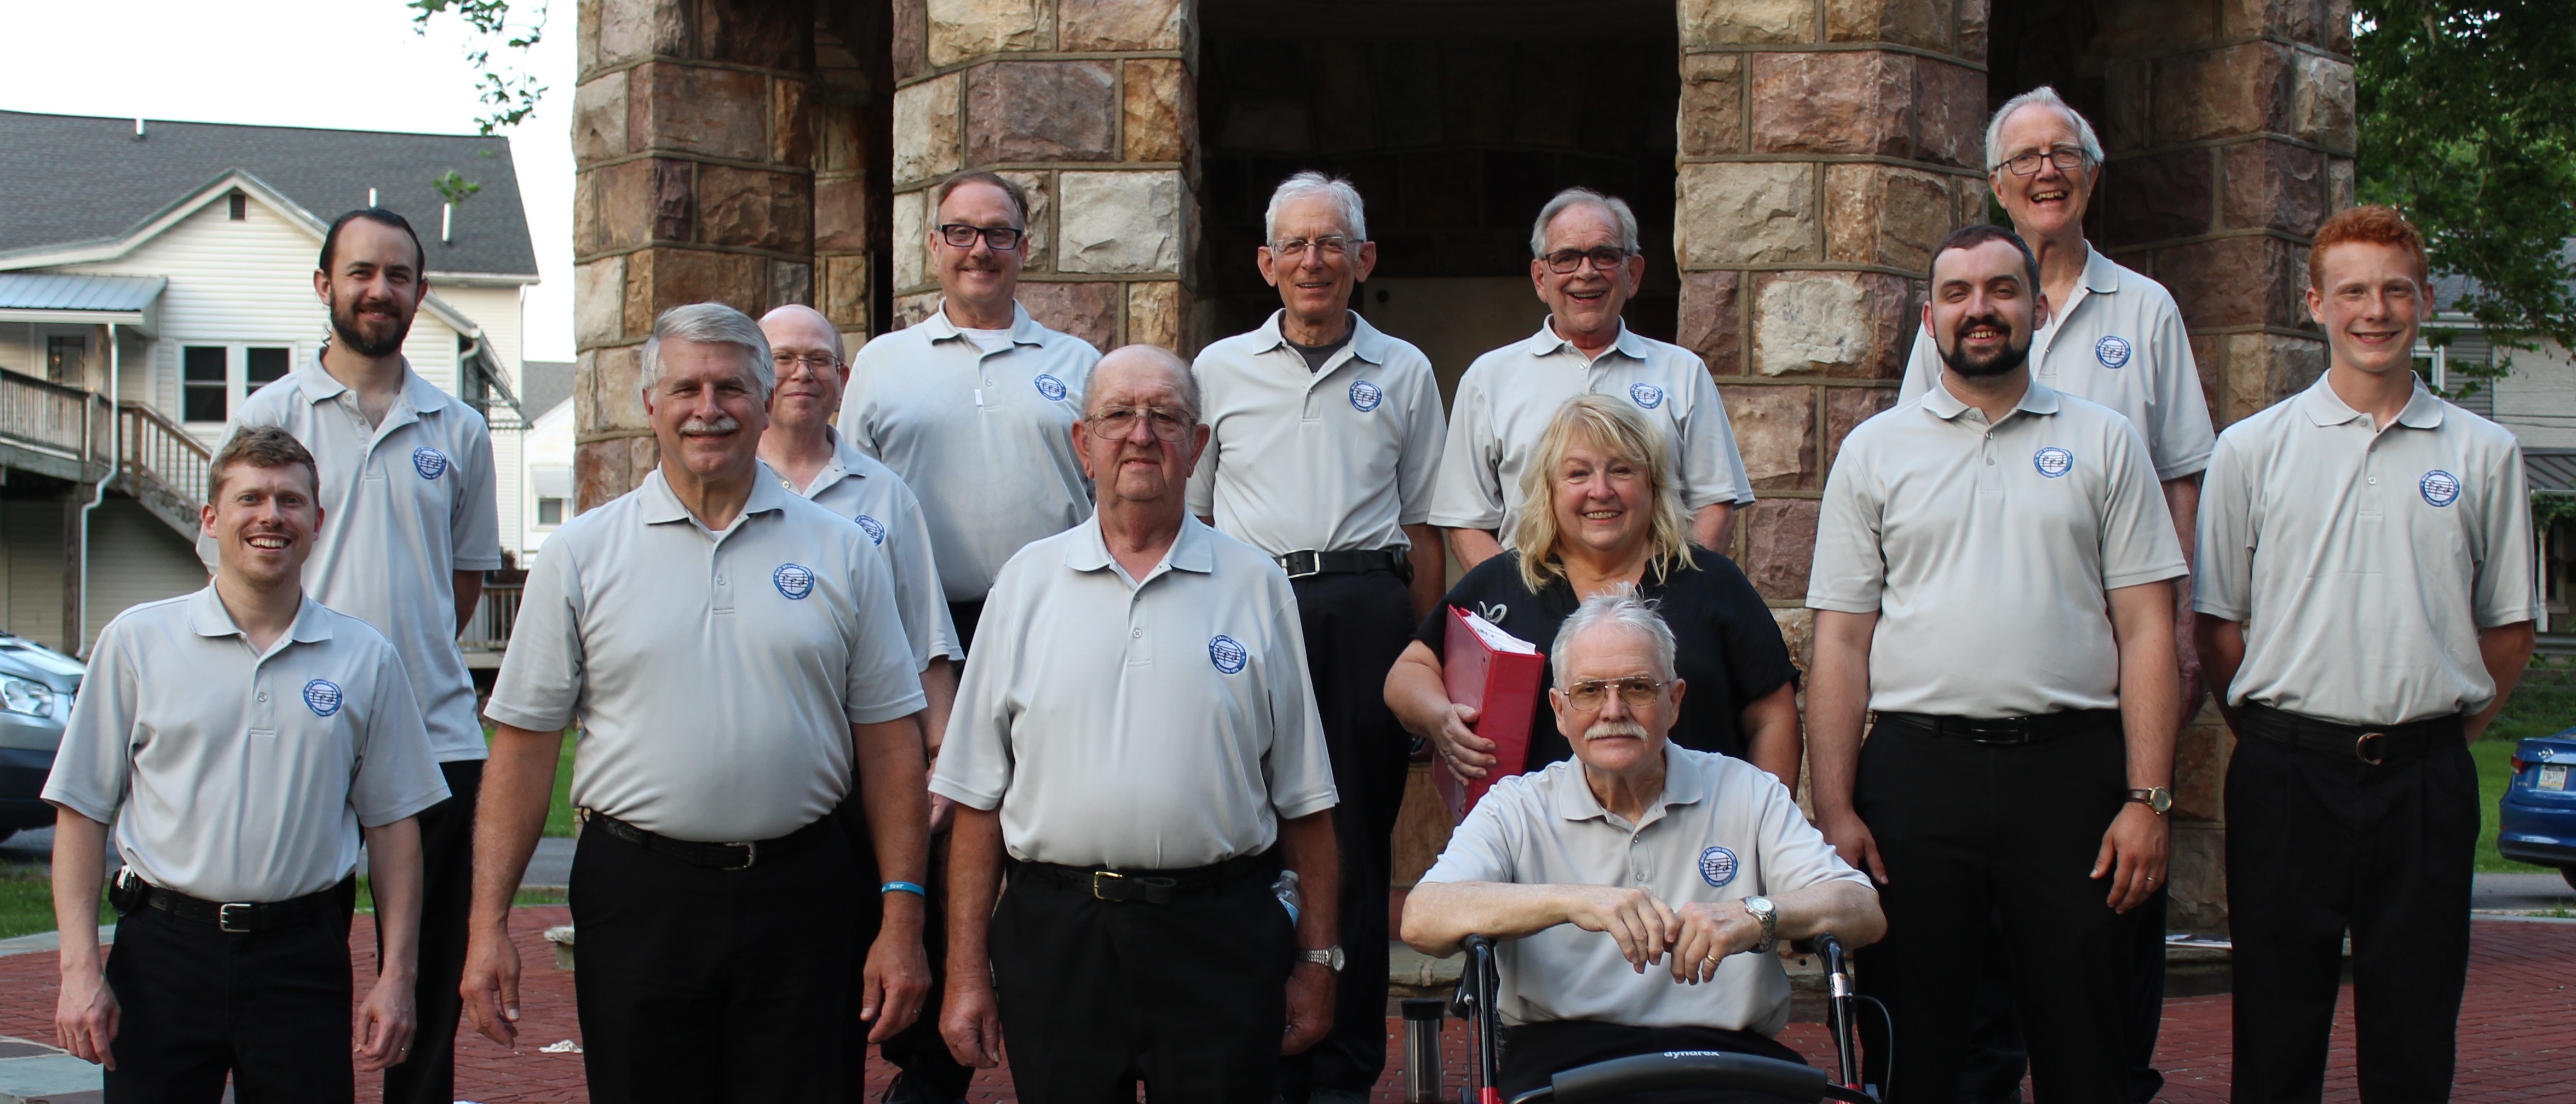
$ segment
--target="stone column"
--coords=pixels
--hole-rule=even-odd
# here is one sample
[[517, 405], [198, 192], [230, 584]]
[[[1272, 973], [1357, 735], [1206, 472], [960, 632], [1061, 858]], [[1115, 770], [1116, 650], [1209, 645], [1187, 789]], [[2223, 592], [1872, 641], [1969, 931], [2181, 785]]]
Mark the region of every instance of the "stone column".
[[807, 5], [748, 0], [582, 0], [579, 6], [579, 84], [574, 93], [574, 142], [578, 171], [575, 224], [577, 503], [588, 509], [630, 489], [657, 463], [637, 388], [638, 353], [655, 317], [669, 307], [699, 301], [722, 301], [756, 316], [776, 304], [813, 301], [816, 203], [808, 89], [813, 60], [814, 13]]
[[1987, 92], [1984, 68], [1986, 0], [1679, 0], [1682, 83], [1675, 249], [1682, 276], [1679, 341], [1702, 355], [1716, 377], [1760, 501], [1739, 517], [1735, 554], [1772, 607], [1803, 666], [1813, 623], [1803, 604], [1822, 488], [1838, 444], [1854, 425], [1892, 403], [1916, 328], [1930, 248], [1954, 226], [1982, 219], [1987, 190], [1979, 164]]
[[933, 209], [930, 189], [963, 168], [994, 170], [1020, 184], [1031, 197], [1031, 241], [1020, 297], [1037, 321], [1107, 347], [1147, 341], [1192, 353], [1200, 343], [1192, 295], [1198, 183], [1193, 0], [894, 0], [893, 274], [896, 326], [920, 319], [939, 298], [926, 242]]
[[[2177, 5], [2149, 0], [2103, 0], [2095, 52], [2105, 72], [2104, 118], [2097, 120], [2108, 156], [2095, 239], [2113, 258], [2166, 284], [2181, 307], [2214, 419], [2221, 428], [2311, 384], [2327, 364], [2324, 341], [2304, 310], [2308, 245], [2327, 214], [2353, 204], [2356, 128], [2349, 0], [2246, 0], [2218, 5]], [[2231, 739], [2213, 708], [2205, 707], [2183, 733], [2177, 758], [2172, 924], [2216, 932], [2225, 928], [2222, 784]]]

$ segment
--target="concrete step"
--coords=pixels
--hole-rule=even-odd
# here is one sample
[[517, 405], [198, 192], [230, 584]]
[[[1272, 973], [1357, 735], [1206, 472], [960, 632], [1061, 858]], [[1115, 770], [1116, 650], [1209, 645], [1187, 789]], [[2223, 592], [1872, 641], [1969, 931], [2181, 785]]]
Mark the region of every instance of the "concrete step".
[[103, 1075], [100, 1067], [52, 1047], [22, 1039], [0, 1037], [0, 1104], [95, 1104], [103, 1099]]

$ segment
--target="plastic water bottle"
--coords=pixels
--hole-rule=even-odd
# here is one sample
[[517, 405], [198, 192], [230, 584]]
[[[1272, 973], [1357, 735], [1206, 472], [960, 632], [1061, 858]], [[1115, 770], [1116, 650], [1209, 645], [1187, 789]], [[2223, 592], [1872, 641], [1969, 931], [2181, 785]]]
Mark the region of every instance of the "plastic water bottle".
[[1302, 897], [1299, 887], [1300, 882], [1299, 875], [1293, 870], [1282, 871], [1274, 883], [1274, 894], [1288, 913], [1292, 925], [1298, 922], [1302, 905]]

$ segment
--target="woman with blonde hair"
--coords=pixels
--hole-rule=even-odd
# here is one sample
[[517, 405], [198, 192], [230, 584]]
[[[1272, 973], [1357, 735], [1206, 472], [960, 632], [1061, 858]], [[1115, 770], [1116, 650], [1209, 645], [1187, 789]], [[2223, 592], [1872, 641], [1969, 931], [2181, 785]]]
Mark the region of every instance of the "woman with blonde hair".
[[[1688, 689], [1669, 737], [1677, 745], [1747, 759], [1795, 789], [1803, 747], [1795, 701], [1796, 668], [1764, 601], [1730, 558], [1690, 544], [1669, 436], [1628, 405], [1596, 394], [1572, 398], [1555, 414], [1521, 483], [1525, 508], [1516, 516], [1505, 551], [1466, 573], [1444, 604], [1475, 613], [1544, 651], [1584, 598], [1628, 586], [1655, 603], [1677, 638], [1676, 681]], [[1385, 698], [1405, 728], [1433, 743], [1447, 769], [1466, 779], [1482, 778], [1496, 763], [1492, 742], [1474, 735], [1477, 710], [1448, 700], [1442, 674], [1449, 611], [1445, 607], [1427, 618], [1388, 676]], [[1526, 771], [1569, 758], [1572, 752], [1541, 693], [1533, 719]]]

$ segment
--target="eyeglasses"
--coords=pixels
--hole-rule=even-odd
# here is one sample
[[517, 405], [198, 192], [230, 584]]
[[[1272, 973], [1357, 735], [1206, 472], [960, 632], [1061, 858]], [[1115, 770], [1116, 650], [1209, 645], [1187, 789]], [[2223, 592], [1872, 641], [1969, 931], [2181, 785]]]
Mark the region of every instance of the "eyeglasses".
[[1007, 226], [991, 227], [979, 227], [967, 224], [942, 224], [938, 228], [946, 245], [960, 249], [971, 249], [979, 237], [995, 251], [1010, 251], [1016, 249], [1025, 235], [1023, 230]]
[[1112, 407], [1093, 412], [1085, 420], [1093, 436], [1106, 440], [1122, 440], [1131, 437], [1140, 418], [1147, 423], [1154, 437], [1165, 442], [1179, 441], [1194, 419], [1180, 412], [1152, 407]]
[[1575, 273], [1583, 261], [1588, 259], [1596, 271], [1605, 274], [1613, 273], [1630, 254], [1625, 249], [1614, 247], [1602, 247], [1587, 251], [1563, 250], [1548, 254], [1543, 259], [1549, 271], [1559, 274]]
[[2002, 165], [2015, 175], [2027, 177], [2037, 174], [2043, 157], [2063, 172], [2073, 172], [2088, 165], [2089, 158], [2083, 150], [2072, 147], [2059, 147], [2046, 151], [2027, 151], [2009, 159]]
[[1301, 259], [1310, 247], [1318, 250], [1323, 258], [1329, 260], [1342, 258], [1355, 244], [1351, 238], [1335, 235], [1327, 235], [1311, 239], [1290, 239], [1272, 244], [1271, 248], [1274, 258], [1293, 262]]
[[773, 354], [773, 366], [778, 373], [786, 373], [800, 366], [819, 374], [828, 372], [838, 367], [839, 361], [828, 353], [798, 354], [781, 352]]
[[1569, 702], [1576, 709], [1593, 710], [1603, 705], [1607, 694], [1615, 687], [1626, 705], [1633, 709], [1651, 705], [1658, 701], [1660, 690], [1666, 685], [1665, 681], [1641, 675], [1617, 679], [1587, 680], [1571, 684], [1564, 690]]

